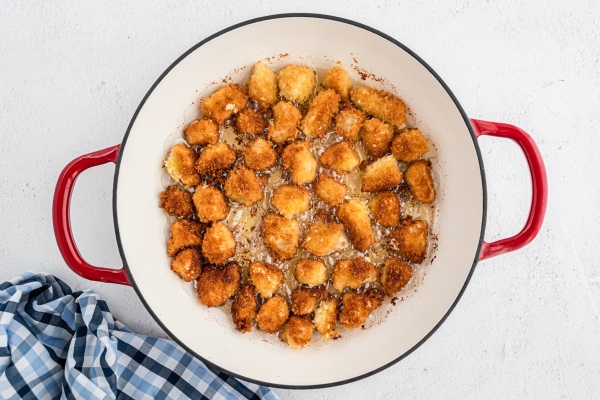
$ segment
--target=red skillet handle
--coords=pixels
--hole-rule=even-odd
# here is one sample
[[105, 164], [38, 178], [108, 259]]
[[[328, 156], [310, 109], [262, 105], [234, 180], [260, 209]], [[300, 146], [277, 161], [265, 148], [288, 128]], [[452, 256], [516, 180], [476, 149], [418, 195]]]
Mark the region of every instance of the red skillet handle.
[[81, 256], [73, 239], [70, 222], [70, 201], [75, 182], [79, 174], [89, 168], [112, 162], [116, 163], [119, 154], [120, 144], [108, 148], [80, 156], [69, 163], [60, 174], [55, 190], [53, 202], [53, 222], [55, 235], [59, 249], [67, 265], [76, 273], [82, 277], [90, 280], [127, 285], [131, 285], [124, 267], [118, 270], [93, 266], [87, 263]]
[[524, 153], [530, 170], [532, 185], [532, 201], [528, 219], [523, 229], [514, 236], [490, 243], [483, 241], [479, 261], [523, 248], [537, 236], [541, 228], [545, 214], [547, 204], [548, 188], [545, 166], [538, 147], [529, 135], [518, 127], [507, 124], [471, 119], [471, 123], [477, 137], [484, 135], [506, 138], [513, 140], [520, 146]]

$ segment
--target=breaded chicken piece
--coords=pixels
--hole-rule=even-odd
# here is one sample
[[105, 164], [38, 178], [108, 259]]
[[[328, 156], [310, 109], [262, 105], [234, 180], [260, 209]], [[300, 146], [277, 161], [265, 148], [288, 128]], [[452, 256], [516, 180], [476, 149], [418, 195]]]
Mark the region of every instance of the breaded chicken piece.
[[283, 261], [291, 259], [296, 255], [298, 244], [300, 237], [300, 227], [298, 221], [292, 218], [290, 219], [273, 214], [269, 214], [263, 217], [262, 224], [263, 241], [272, 257], [278, 260]]
[[173, 146], [167, 159], [164, 164], [169, 174], [176, 182], [180, 182], [187, 188], [195, 186], [200, 183], [200, 178], [194, 166], [197, 156], [195, 151], [181, 143]]
[[332, 89], [340, 95], [342, 99], [346, 100], [349, 98], [350, 92], [352, 88], [352, 82], [349, 75], [345, 69], [340, 66], [335, 66], [327, 71], [325, 81], [325, 85], [328, 89]]
[[391, 146], [391, 152], [399, 161], [410, 162], [416, 160], [426, 153], [430, 151], [430, 148], [428, 143], [419, 129], [409, 129], [402, 132], [393, 139]]
[[382, 227], [393, 227], [397, 225], [399, 218], [401, 205], [398, 197], [395, 193], [389, 192], [381, 192], [369, 201], [369, 207], [374, 218]]
[[297, 315], [306, 315], [313, 312], [320, 301], [326, 298], [329, 294], [326, 288], [322, 286], [309, 288], [299, 286], [291, 291], [290, 297], [292, 312]]
[[322, 261], [304, 258], [297, 262], [294, 274], [295, 278], [299, 283], [312, 287], [322, 285], [327, 279], [327, 269], [325, 265]]
[[184, 138], [189, 145], [204, 146], [208, 144], [213, 144], [217, 142], [219, 137], [219, 126], [213, 121], [207, 118], [203, 118], [193, 122], [183, 129], [183, 135]]
[[347, 191], [347, 186], [337, 181], [337, 180], [327, 173], [322, 173], [314, 184], [313, 189], [316, 195], [327, 204], [331, 207], [334, 207], [342, 203]]
[[402, 174], [394, 157], [390, 155], [381, 158], [367, 166], [363, 175], [361, 185], [362, 192], [375, 192], [393, 189], [401, 183], [402, 179]]
[[277, 77], [274, 71], [270, 69], [267, 65], [261, 62], [257, 62], [254, 66], [250, 77], [247, 84], [250, 98], [258, 103], [258, 106], [261, 111], [265, 111], [274, 105], [277, 101], [277, 95], [278, 91], [277, 82]]
[[196, 187], [193, 196], [193, 200], [196, 207], [198, 219], [204, 223], [224, 220], [228, 215], [230, 208], [226, 201], [222, 192], [215, 188], [204, 183]]
[[242, 133], [250, 135], [258, 135], [263, 133], [267, 127], [267, 123], [262, 113], [248, 108], [247, 108], [240, 111], [237, 116], [235, 124], [238, 133]]
[[322, 301], [314, 313], [313, 322], [317, 330], [322, 336], [322, 340], [327, 340], [335, 337], [339, 334], [339, 330], [335, 330], [338, 318], [340, 301], [334, 297], [330, 297]]
[[242, 150], [244, 161], [246, 167], [256, 171], [262, 171], [274, 166], [277, 160], [277, 155], [271, 142], [262, 138], [255, 138], [247, 143], [245, 147]]
[[167, 252], [170, 257], [172, 257], [180, 250], [189, 247], [202, 245], [202, 235], [203, 225], [195, 220], [183, 219], [174, 222], [170, 227], [171, 238], [167, 241]]
[[411, 194], [416, 200], [426, 204], [430, 204], [435, 200], [436, 194], [435, 190], [429, 162], [424, 160], [419, 160], [410, 164], [408, 168], [405, 172], [404, 177], [409, 187]]
[[380, 279], [382, 287], [388, 296], [392, 296], [405, 286], [411, 278], [413, 273], [412, 267], [402, 260], [395, 258], [388, 258], [386, 261], [382, 270]]
[[356, 289], [365, 284], [377, 281], [378, 272], [372, 263], [368, 262], [362, 257], [352, 259], [336, 260], [332, 274], [333, 287], [337, 291], [341, 293], [345, 288]]
[[160, 200], [159, 207], [164, 209], [167, 214], [178, 217], [185, 217], [194, 214], [195, 210], [192, 201], [192, 194], [174, 185], [170, 186], [164, 191], [160, 193]]
[[358, 200], [351, 200], [339, 206], [337, 210], [337, 216], [344, 225], [348, 231], [350, 236], [350, 240], [353, 245], [358, 251], [363, 252], [367, 250], [374, 242], [374, 236], [371, 225], [369, 210], [366, 204]]
[[201, 174], [209, 174], [226, 169], [235, 163], [236, 159], [236, 152], [230, 146], [223, 142], [218, 142], [218, 143], [207, 145], [202, 151], [195, 164], [196, 170]]
[[307, 211], [310, 205], [310, 192], [306, 189], [298, 186], [288, 185], [282, 185], [273, 191], [273, 195], [271, 199], [271, 204], [282, 216], [289, 218]]
[[297, 184], [306, 184], [315, 180], [318, 163], [317, 165], [317, 161], [309, 149], [310, 142], [306, 141], [301, 142], [295, 142], [285, 147], [282, 154], [283, 167], [292, 173], [292, 181]]
[[220, 222], [214, 222], [211, 227], [206, 230], [204, 237], [202, 248], [202, 255], [212, 264], [220, 264], [224, 263], [235, 254], [236, 245], [236, 241], [234, 236], [227, 226]]
[[280, 93], [285, 99], [299, 103], [304, 103], [313, 95], [316, 84], [316, 78], [313, 70], [306, 66], [288, 65], [281, 70], [277, 76]]
[[255, 261], [250, 263], [248, 270], [250, 282], [256, 287], [256, 289], [262, 298], [269, 298], [281, 287], [284, 281], [284, 276], [282, 270], [271, 264], [259, 261]]
[[288, 318], [290, 313], [289, 307], [287, 301], [280, 295], [275, 295], [267, 300], [260, 308], [256, 318], [257, 325], [259, 329], [265, 332], [273, 334], [279, 331]]
[[187, 282], [197, 279], [200, 274], [202, 266], [202, 262], [200, 252], [192, 247], [176, 254], [171, 263], [171, 270], [177, 274], [181, 278]]
[[420, 220], [412, 220], [410, 217], [402, 220], [393, 232], [389, 236], [390, 248], [409, 261], [415, 263], [420, 263], [426, 258], [428, 241], [428, 225], [426, 221]]
[[298, 134], [298, 126], [302, 118], [301, 112], [290, 102], [284, 101], [280, 101], [272, 108], [273, 116], [273, 120], [268, 127], [268, 138], [274, 142], [281, 145], [286, 142], [295, 140]]
[[308, 111], [301, 123], [301, 129], [305, 136], [312, 138], [322, 138], [329, 129], [331, 125], [333, 118], [338, 112], [340, 97], [334, 90], [329, 89], [318, 93], [310, 104]]
[[231, 308], [232, 319], [235, 325], [236, 330], [242, 333], [250, 332], [257, 314], [258, 306], [255, 296], [255, 288], [251, 285], [243, 285], [237, 292]]
[[360, 160], [352, 142], [346, 140], [331, 146], [322, 153], [319, 159], [323, 167], [333, 170], [339, 173], [345, 173], [350, 172], [357, 168], [360, 163]]
[[339, 315], [339, 319], [340, 325], [349, 329], [357, 328], [364, 324], [367, 318], [371, 313], [373, 311], [381, 305], [385, 295], [381, 289], [371, 288], [363, 293], [358, 293], [355, 291], [349, 291], [344, 293], [342, 297], [343, 307]]
[[283, 327], [279, 334], [279, 338], [286, 343], [293, 349], [298, 349], [307, 345], [311, 342], [314, 329], [312, 322], [305, 318], [292, 315]]
[[240, 286], [241, 278], [241, 270], [239, 264], [232, 262], [223, 266], [207, 265], [204, 266], [197, 282], [197, 291], [200, 303], [208, 307], [214, 307], [223, 305], [233, 296]]
[[218, 88], [214, 93], [203, 101], [201, 107], [201, 112], [206, 116], [214, 120], [220, 125], [244, 108], [248, 101], [248, 97], [242, 88], [236, 84], [229, 84], [229, 85]]
[[383, 90], [378, 91], [367, 86], [361, 86], [352, 90], [350, 94], [351, 99], [358, 109], [383, 121], [391, 124], [398, 128], [402, 128], [406, 121], [406, 107], [403, 101], [391, 94]]
[[360, 134], [361, 140], [369, 156], [376, 158], [382, 157], [389, 151], [391, 142], [394, 134], [394, 130], [393, 126], [385, 123], [376, 118], [364, 121]]
[[339, 135], [351, 140], [358, 140], [360, 130], [367, 116], [361, 111], [351, 106], [344, 107], [336, 116], [335, 119], [334, 131]]
[[263, 199], [263, 183], [257, 175], [252, 171], [246, 168], [239, 166], [227, 174], [228, 176], [224, 186], [226, 196], [231, 200], [246, 206], [249, 206]]
[[314, 220], [308, 228], [302, 245], [308, 253], [318, 256], [324, 256], [334, 251], [338, 251], [346, 248], [348, 244], [348, 240], [344, 232], [344, 226], [341, 224], [331, 222], [331, 223], [321, 220]]

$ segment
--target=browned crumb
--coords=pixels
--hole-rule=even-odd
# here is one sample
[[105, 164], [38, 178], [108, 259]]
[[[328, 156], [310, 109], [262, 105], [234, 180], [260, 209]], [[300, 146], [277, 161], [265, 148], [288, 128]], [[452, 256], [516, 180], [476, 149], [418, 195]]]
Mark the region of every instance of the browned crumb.
[[292, 218], [290, 219], [273, 214], [269, 214], [263, 217], [262, 224], [263, 241], [272, 257], [278, 260], [283, 261], [291, 259], [296, 255], [300, 234], [300, 227], [297, 220]]
[[344, 225], [337, 223], [330, 223], [320, 220], [314, 220], [308, 228], [302, 245], [308, 253], [318, 256], [324, 256], [332, 252], [341, 250], [347, 247], [348, 241], [344, 232]]
[[377, 279], [377, 271], [372, 263], [368, 262], [362, 257], [352, 259], [338, 260], [334, 265], [332, 276], [333, 286], [340, 294], [345, 288], [356, 289], [363, 285], [363, 284], [375, 282]]
[[231, 200], [246, 206], [249, 206], [257, 202], [263, 198], [263, 186], [262, 182], [253, 171], [239, 166], [228, 174], [227, 180], [224, 186], [226, 196]]
[[322, 138], [329, 129], [331, 125], [333, 118], [338, 111], [340, 96], [334, 91], [330, 89], [318, 93], [310, 104], [308, 111], [301, 124], [301, 129], [305, 136], [312, 138]]
[[369, 156], [376, 158], [382, 157], [389, 151], [391, 142], [394, 134], [394, 130], [393, 126], [385, 123], [376, 118], [364, 121], [360, 134], [361, 139], [366, 150]]
[[335, 172], [342, 173], [350, 172], [357, 168], [360, 162], [358, 155], [355, 150], [354, 145], [349, 141], [343, 141], [331, 146], [322, 153], [319, 159], [323, 167], [334, 170]]
[[421, 263], [426, 257], [428, 238], [428, 225], [426, 221], [420, 220], [412, 220], [410, 217], [402, 220], [393, 232], [389, 235], [390, 243], [390, 248], [409, 261], [415, 263]]
[[344, 293], [342, 297], [343, 307], [340, 313], [339, 318], [340, 325], [350, 329], [358, 328], [365, 323], [367, 318], [371, 313], [373, 311], [381, 305], [385, 295], [381, 289], [371, 288], [363, 293], [358, 293], [355, 291], [348, 291]]
[[257, 62], [253, 68], [252, 73], [248, 81], [248, 90], [250, 98], [258, 103], [259, 110], [265, 111], [276, 103], [278, 90], [277, 85], [277, 77], [274, 71], [262, 62]]
[[296, 349], [302, 348], [310, 343], [312, 339], [312, 335], [314, 328], [313, 324], [305, 318], [292, 315], [283, 327], [279, 334], [279, 338], [290, 346], [291, 348]]
[[234, 261], [223, 266], [205, 265], [198, 279], [197, 286], [197, 291], [200, 303], [208, 307], [212, 307], [221, 306], [234, 295], [240, 285], [241, 277], [241, 271], [239, 265]]
[[306, 66], [288, 65], [281, 70], [278, 75], [278, 83], [281, 96], [288, 100], [303, 103], [307, 101], [313, 94], [316, 83], [316, 78], [314, 73], [310, 68]]
[[196, 160], [197, 156], [195, 151], [181, 143], [173, 146], [167, 159], [164, 164], [169, 174], [176, 182], [180, 182], [187, 188], [195, 186], [200, 183], [200, 178], [197, 172], [194, 168], [194, 164]]
[[256, 318], [258, 328], [263, 331], [272, 334], [277, 332], [287, 320], [290, 313], [289, 307], [286, 300], [280, 295], [275, 295], [267, 300], [260, 308]]
[[365, 114], [361, 111], [351, 106], [347, 106], [338, 113], [335, 119], [334, 131], [338, 134], [350, 140], [358, 140], [360, 130], [366, 118]]
[[294, 273], [295, 278], [300, 284], [304, 284], [313, 287], [323, 284], [327, 279], [327, 269], [325, 265], [322, 261], [304, 258], [298, 261]]
[[170, 227], [171, 238], [167, 241], [167, 251], [169, 256], [172, 257], [180, 250], [189, 247], [202, 245], [202, 233], [203, 225], [196, 221], [187, 219], [182, 219], [174, 222]]
[[347, 186], [337, 181], [337, 180], [327, 173], [321, 173], [313, 186], [314, 193], [322, 200], [331, 207], [335, 207], [342, 203], [347, 191]]
[[363, 252], [367, 250], [374, 242], [374, 236], [371, 225], [368, 207], [361, 201], [355, 200], [351, 200], [338, 207], [337, 215], [340, 220], [348, 230], [350, 235], [350, 240], [353, 245], [358, 251]]
[[209, 144], [213, 144], [218, 141], [219, 135], [218, 125], [213, 121], [206, 118], [202, 118], [191, 123], [191, 124], [184, 128], [183, 132], [183, 136], [187, 143], [191, 145], [202, 146]]
[[192, 194], [179, 188], [175, 185], [170, 186], [164, 191], [160, 193], [160, 200], [159, 207], [164, 209], [164, 211], [170, 215], [180, 217], [186, 217], [194, 214], [194, 206], [192, 202]]
[[385, 227], [393, 227], [397, 225], [399, 219], [401, 206], [399, 198], [395, 193], [389, 192], [381, 192], [369, 201], [369, 207], [374, 218], [379, 224]]
[[222, 192], [215, 188], [206, 184], [201, 184], [195, 188], [195, 191], [193, 195], [193, 200], [196, 207], [198, 219], [202, 222], [206, 223], [208, 222], [224, 220], [228, 215], [230, 208], [226, 201]]
[[262, 298], [269, 298], [281, 287], [284, 281], [284, 276], [282, 271], [274, 265], [259, 261], [255, 261], [250, 263], [248, 270], [249, 275], [249, 279], [256, 288]]
[[361, 110], [366, 113], [391, 124], [398, 128], [402, 128], [406, 121], [406, 107], [402, 100], [383, 90], [378, 91], [367, 86], [361, 86], [352, 90], [350, 96], [353, 103]]
[[201, 271], [202, 263], [200, 252], [194, 248], [190, 248], [179, 252], [172, 260], [171, 269], [173, 271], [181, 278], [187, 282], [197, 279]]
[[335, 330], [339, 313], [340, 300], [331, 296], [324, 300], [315, 311], [313, 319], [313, 322], [316, 327], [318, 332], [322, 335], [323, 340], [326, 340], [334, 338], [338, 335], [339, 331]]
[[218, 143], [207, 145], [202, 151], [195, 164], [197, 171], [202, 174], [207, 174], [226, 169], [233, 165], [236, 160], [236, 153], [230, 146], [223, 142], [218, 142]]
[[320, 301], [326, 298], [329, 294], [326, 288], [322, 286], [309, 288], [299, 286], [291, 291], [290, 297], [292, 312], [297, 315], [306, 315], [312, 313]]
[[349, 97], [350, 91], [352, 87], [352, 82], [349, 75], [345, 69], [340, 66], [335, 66], [328, 70], [326, 76], [325, 81], [325, 85], [328, 89], [332, 89], [340, 95], [342, 99], [347, 100]]
[[361, 189], [365, 192], [374, 192], [392, 189], [399, 185], [402, 180], [402, 174], [394, 157], [392, 155], [383, 157], [367, 166], [362, 178]]
[[277, 157], [276, 153], [271, 142], [262, 138], [255, 138], [246, 144], [246, 145], [242, 150], [246, 167], [256, 171], [261, 171], [269, 168], [276, 164]]
[[237, 116], [236, 125], [237, 132], [246, 134], [251, 135], [258, 135], [263, 133], [267, 127], [267, 123], [263, 116], [260, 112], [251, 109], [248, 108], [241, 110]]
[[409, 186], [411, 193], [416, 200], [426, 204], [432, 203], [435, 199], [436, 193], [433, 184], [429, 162], [423, 160], [419, 160], [410, 164], [404, 175], [406, 181]]
[[235, 325], [236, 330], [242, 333], [250, 332], [254, 323], [254, 319], [256, 318], [258, 306], [255, 296], [255, 291], [253, 285], [243, 285], [237, 292], [231, 308], [232, 319]]
[[211, 264], [222, 264], [235, 254], [236, 244], [235, 238], [227, 226], [220, 222], [214, 222], [211, 227], [206, 230], [202, 247], [202, 254]]
[[292, 181], [297, 184], [305, 184], [314, 181], [316, 176], [317, 162], [310, 150], [309, 151], [310, 142], [305, 141], [301, 142], [295, 142], [285, 147], [282, 154], [283, 167], [292, 173]]
[[419, 158], [430, 150], [429, 145], [419, 129], [409, 129], [402, 132], [393, 139], [391, 146], [392, 153], [398, 160], [406, 162], [411, 162]]
[[386, 261], [382, 270], [380, 279], [382, 287], [386, 294], [391, 297], [406, 285], [413, 275], [412, 267], [402, 260], [395, 258], [388, 258]]
[[206, 116], [214, 120], [219, 124], [223, 124], [233, 115], [243, 109], [244, 109], [248, 101], [248, 97], [242, 88], [236, 84], [229, 84], [229, 85], [218, 88], [214, 93], [203, 101], [201, 107], [201, 112]]
[[271, 200], [271, 204], [279, 213], [285, 217], [290, 218], [296, 215], [308, 211], [310, 204], [310, 192], [306, 189], [301, 187], [289, 185], [282, 185], [273, 191], [273, 194]]
[[284, 101], [280, 101], [272, 108], [273, 116], [273, 120], [268, 127], [268, 138], [274, 142], [280, 145], [296, 139], [298, 132], [298, 126], [302, 117], [301, 112], [290, 102]]

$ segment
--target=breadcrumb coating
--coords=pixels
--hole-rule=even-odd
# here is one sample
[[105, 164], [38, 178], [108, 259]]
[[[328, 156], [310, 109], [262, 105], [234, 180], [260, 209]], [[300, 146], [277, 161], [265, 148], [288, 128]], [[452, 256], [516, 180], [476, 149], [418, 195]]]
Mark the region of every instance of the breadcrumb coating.
[[256, 318], [257, 325], [259, 329], [265, 332], [273, 334], [279, 331], [288, 318], [290, 313], [289, 307], [287, 301], [280, 295], [275, 295], [267, 300], [260, 308]]
[[378, 276], [377, 271], [372, 263], [368, 262], [362, 257], [352, 259], [338, 260], [334, 265], [332, 276], [333, 286], [335, 290], [341, 293], [345, 288], [356, 289], [365, 284], [375, 282]]
[[202, 146], [209, 144], [213, 144], [218, 141], [219, 135], [218, 125], [213, 121], [207, 118], [203, 118], [193, 122], [183, 129], [183, 135], [184, 138], [189, 145]]
[[354, 247], [361, 252], [365, 252], [374, 242], [374, 235], [372, 230], [368, 207], [364, 202], [357, 200], [351, 200], [338, 206], [337, 216], [349, 232], [350, 240]]
[[248, 81], [248, 92], [251, 99], [257, 102], [258, 106], [261, 111], [265, 111], [275, 104], [277, 101], [278, 86], [277, 88], [277, 74], [265, 64], [261, 62], [257, 62], [254, 66], [250, 77]]
[[236, 84], [229, 84], [229, 85], [218, 88], [214, 93], [203, 101], [201, 107], [201, 112], [206, 116], [214, 120], [221, 125], [223, 124], [235, 114], [244, 109], [248, 101], [248, 97], [242, 88]]
[[160, 193], [160, 200], [159, 207], [164, 209], [167, 214], [178, 217], [184, 217], [191, 216], [195, 211], [192, 201], [192, 194], [174, 185], [170, 186], [164, 191]]
[[300, 227], [298, 221], [292, 218], [290, 219], [273, 214], [269, 214], [263, 217], [262, 224], [263, 241], [269, 252], [274, 259], [282, 261], [288, 260], [292, 258], [296, 255], [298, 245], [300, 237]]
[[386, 261], [382, 270], [380, 279], [382, 287], [388, 296], [393, 296], [407, 284], [411, 278], [413, 273], [412, 267], [402, 260], [395, 258], [388, 258]]
[[397, 225], [399, 219], [401, 206], [399, 198], [395, 193], [389, 192], [381, 192], [369, 201], [369, 207], [374, 218], [382, 227], [393, 227]]
[[272, 167], [277, 162], [277, 155], [271, 142], [262, 138], [255, 138], [247, 143], [246, 145], [242, 150], [245, 166], [250, 169], [257, 171], [262, 171]]
[[306, 141], [299, 141], [288, 145], [283, 149], [282, 158], [284, 168], [291, 172], [292, 176], [292, 181], [297, 184], [304, 184], [311, 183], [315, 178], [318, 164], [311, 151], [309, 150], [310, 142]]
[[316, 78], [313, 70], [306, 66], [288, 65], [281, 70], [278, 75], [278, 84], [280, 91], [280, 95], [284, 97], [285, 99], [299, 103], [304, 103], [313, 95], [316, 84]]
[[263, 199], [263, 183], [257, 175], [252, 171], [246, 168], [238, 166], [234, 170], [230, 171], [224, 186], [226, 196], [231, 200], [241, 204], [245, 206], [249, 206]]
[[262, 113], [248, 108], [247, 108], [240, 111], [237, 116], [235, 124], [237, 132], [250, 135], [258, 135], [263, 134], [267, 127], [267, 123]]
[[291, 291], [290, 297], [292, 312], [296, 315], [306, 315], [313, 312], [320, 301], [326, 298], [329, 294], [326, 288], [322, 286], [309, 288], [299, 286]]
[[349, 329], [357, 328], [364, 324], [367, 318], [371, 313], [373, 311], [381, 305], [385, 295], [381, 289], [371, 288], [363, 293], [358, 293], [355, 291], [347, 291], [342, 296], [343, 307], [339, 315], [339, 324]]
[[325, 265], [322, 261], [304, 258], [298, 261], [295, 268], [294, 275], [298, 283], [312, 287], [322, 285], [327, 279], [327, 269]]
[[409, 129], [402, 132], [393, 139], [391, 146], [391, 152], [399, 161], [410, 162], [418, 159], [426, 153], [430, 151], [430, 148], [428, 143], [419, 129]]
[[222, 192], [214, 187], [204, 183], [196, 187], [193, 196], [193, 201], [196, 207], [198, 219], [205, 223], [224, 220], [228, 215], [230, 208], [226, 201]]
[[410, 164], [408, 168], [405, 172], [404, 177], [409, 187], [411, 194], [416, 200], [426, 204], [430, 204], [435, 200], [436, 194], [435, 190], [429, 162], [421, 159]]
[[309, 209], [310, 203], [310, 192], [306, 189], [298, 186], [288, 185], [282, 185], [273, 191], [273, 194], [271, 200], [271, 205], [282, 215], [287, 218], [291, 218], [298, 214], [304, 213]]
[[232, 319], [235, 325], [236, 330], [242, 333], [250, 332], [257, 314], [258, 306], [255, 296], [255, 288], [251, 285], [243, 285], [237, 292], [231, 308]]
[[339, 330], [335, 330], [337, 323], [339, 312], [340, 300], [334, 297], [329, 297], [321, 302], [314, 313], [313, 322], [317, 330], [322, 336], [322, 340], [327, 340], [335, 337], [339, 334]]
[[218, 143], [208, 145], [203, 149], [195, 164], [196, 170], [201, 174], [209, 174], [226, 169], [235, 163], [237, 156], [235, 151], [230, 146], [223, 142], [216, 142]]
[[325, 85], [328, 89], [332, 89], [340, 95], [342, 99], [346, 100], [348, 99], [353, 85], [349, 75], [345, 69], [340, 66], [335, 66], [327, 71], [325, 81]]
[[383, 90], [378, 91], [367, 86], [361, 86], [352, 90], [350, 94], [351, 100], [360, 110], [381, 120], [389, 123], [400, 129], [403, 127], [406, 121], [406, 107], [403, 101], [390, 93]]
[[361, 111], [351, 106], [344, 107], [336, 116], [335, 119], [334, 131], [339, 135], [348, 139], [355, 141], [359, 139], [359, 134], [362, 126], [367, 116]]
[[197, 282], [197, 291], [200, 303], [208, 307], [214, 307], [223, 305], [232, 297], [240, 286], [241, 278], [241, 272], [240, 267], [235, 261], [222, 266], [205, 265], [201, 272]]
[[340, 97], [335, 91], [328, 89], [318, 93], [310, 104], [308, 111], [301, 124], [301, 129], [305, 136], [312, 138], [321, 138], [329, 131], [333, 118], [338, 112]]
[[235, 254], [236, 245], [236, 241], [234, 236], [227, 226], [220, 222], [214, 222], [211, 227], [206, 230], [204, 237], [202, 248], [202, 255], [212, 264], [220, 264], [224, 263]]
[[250, 263], [248, 271], [249, 275], [249, 279], [256, 288], [256, 289], [262, 298], [269, 298], [283, 285], [284, 277], [282, 270], [271, 264], [259, 261], [255, 261]]
[[361, 140], [368, 155], [374, 158], [379, 158], [385, 155], [389, 151], [392, 140], [394, 134], [394, 130], [393, 126], [385, 123], [376, 118], [364, 121], [360, 134]]
[[352, 142], [346, 140], [331, 146], [322, 153], [319, 160], [324, 168], [330, 169], [338, 173], [347, 173], [352, 171], [358, 167], [360, 163], [360, 160]]
[[394, 157], [390, 155], [381, 158], [367, 166], [363, 175], [361, 185], [362, 192], [375, 192], [393, 189], [401, 183], [402, 179], [402, 174]]
[[321, 173], [314, 184], [313, 189], [316, 195], [328, 205], [331, 207], [335, 207], [342, 203], [347, 191], [347, 186], [339, 182], [328, 173]]
[[190, 249], [183, 250], [176, 254], [171, 263], [171, 270], [177, 274], [181, 278], [187, 282], [197, 279], [201, 271], [202, 263], [200, 252], [193, 248], [188, 248]]
[[180, 182], [187, 188], [188, 188], [198, 185], [200, 181], [200, 177], [194, 167], [197, 156], [195, 151], [181, 143], [173, 146], [167, 159], [164, 164], [169, 174], [176, 182]]
[[187, 219], [182, 219], [174, 222], [170, 227], [171, 238], [167, 241], [167, 252], [170, 257], [172, 257], [180, 250], [189, 247], [198, 246], [202, 246], [202, 231], [204, 227], [202, 224], [196, 221]]
[[314, 330], [314, 326], [308, 319], [292, 315], [283, 327], [279, 334], [279, 338], [290, 346], [291, 348], [296, 349], [302, 348], [310, 343], [312, 339], [312, 334]]
[[295, 140], [298, 135], [298, 127], [302, 117], [301, 113], [291, 102], [285, 101], [280, 101], [272, 108], [273, 116], [273, 120], [268, 127], [268, 138], [279, 145]]
[[428, 234], [428, 225], [426, 221], [420, 220], [412, 220], [410, 217], [402, 220], [393, 232], [389, 234], [390, 248], [409, 261], [415, 263], [419, 264], [425, 259], [427, 254]]
[[347, 247], [348, 243], [348, 239], [344, 233], [344, 226], [341, 224], [331, 222], [331, 223], [321, 220], [314, 220], [308, 228], [302, 245], [307, 252], [316, 256], [324, 256], [334, 251], [339, 251]]

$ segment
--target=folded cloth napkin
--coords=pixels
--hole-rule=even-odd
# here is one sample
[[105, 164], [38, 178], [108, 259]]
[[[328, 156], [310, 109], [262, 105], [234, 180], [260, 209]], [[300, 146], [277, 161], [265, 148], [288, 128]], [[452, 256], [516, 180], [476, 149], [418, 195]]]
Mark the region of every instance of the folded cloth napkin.
[[113, 317], [106, 302], [92, 290], [73, 292], [67, 284], [52, 275], [28, 272], [0, 285], [0, 399], [7, 399], [165, 399], [256, 399], [277, 400], [277, 396], [268, 388], [238, 380], [205, 365], [171, 341], [133, 333]]

